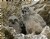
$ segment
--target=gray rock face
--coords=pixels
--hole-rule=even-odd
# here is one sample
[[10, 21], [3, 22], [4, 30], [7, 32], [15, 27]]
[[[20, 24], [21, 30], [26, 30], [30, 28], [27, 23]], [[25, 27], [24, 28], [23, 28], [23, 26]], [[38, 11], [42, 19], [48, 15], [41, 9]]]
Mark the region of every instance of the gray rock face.
[[49, 39], [44, 35], [35, 35], [31, 37], [30, 38], [31, 33], [29, 36], [27, 35], [28, 36], [21, 34], [19, 36], [19, 33], [15, 39]]
[[[17, 34], [13, 27], [7, 27], [9, 26], [5, 27], [3, 26], [1, 27], [2, 29], [1, 30], [3, 31], [3, 28], [5, 32], [5, 30], [8, 30], [10, 33], [11, 31], [12, 36], [13, 34], [14, 39], [48, 39], [50, 35], [50, 28], [47, 26], [45, 27], [39, 35], [36, 35], [32, 34], [34, 33], [25, 35], [23, 34]], [[0, 35], [4, 36], [1, 34], [3, 33], [4, 35], [4, 32], [1, 33], [1, 31], [0, 31]], [[8, 39], [6, 36], [5, 39]], [[46, 34], [48, 35], [45, 35]], [[8, 36], [9, 36], [9, 35], [8, 34]], [[11, 36], [10, 35], [10, 37], [11, 37]], [[2, 37], [2, 38], [3, 38], [3, 37]]]
[[45, 26], [41, 33], [42, 34], [47, 36], [48, 34], [49, 32], [50, 34], [50, 27], [49, 26]]
[[32, 39], [49, 39], [44, 35], [36, 35], [32, 37], [34, 38]]
[[24, 34], [16, 34], [15, 38], [13, 39], [24, 39]]

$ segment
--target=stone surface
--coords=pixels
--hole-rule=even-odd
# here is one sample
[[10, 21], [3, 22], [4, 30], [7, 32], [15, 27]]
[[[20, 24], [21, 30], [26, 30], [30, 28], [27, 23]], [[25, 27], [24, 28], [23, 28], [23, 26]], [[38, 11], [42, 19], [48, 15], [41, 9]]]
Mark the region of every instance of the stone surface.
[[[48, 39], [50, 35], [50, 29], [49, 26], [44, 27], [44, 29], [42, 31], [39, 35], [35, 35], [33, 32], [32, 34], [27, 34], [27, 35], [24, 35], [24, 34], [17, 34], [16, 31], [13, 27], [9, 27], [7, 26], [7, 27], [3, 26], [0, 27], [0, 30], [2, 30], [2, 31], [0, 31], [0, 32], [2, 32], [2, 33], [0, 33], [0, 35], [4, 36], [4, 37], [1, 37], [6, 39], [8, 39], [5, 37], [5, 34], [4, 34], [5, 30], [8, 30], [13, 35], [14, 39]], [[2, 31], [3, 31], [3, 32]], [[3, 34], [2, 33], [3, 33]], [[9, 35], [8, 36], [9, 36]]]
[[36, 35], [32, 37], [34, 38], [32, 39], [49, 39], [44, 35]]
[[32, 34], [28, 35], [18, 34], [15, 39], [49, 39], [44, 35], [37, 35], [29, 36]]
[[[0, 26], [0, 39], [50, 39], [50, 27], [46, 25], [46, 22], [47, 24], [50, 25], [50, 11], [49, 8], [46, 7], [46, 4], [41, 4], [42, 0], [41, 1], [39, 5], [39, 1], [35, 2], [35, 1], [32, 1], [32, 3], [27, 5], [23, 5], [21, 6], [21, 3], [22, 3], [21, 0], [15, 0], [13, 2], [11, 1], [11, 2], [8, 2], [8, 5], [7, 2], [2, 2], [3, 4], [2, 4], [2, 9], [4, 10], [2, 11], [4, 13], [3, 19], [5, 19], [3, 20], [5, 22], [6, 21], [5, 25], [6, 24], [6, 26], [3, 25], [3, 26]], [[7, 21], [7, 18], [8, 20], [11, 19], [14, 21], [14, 19], [16, 19], [17, 17], [14, 16], [14, 17], [12, 16], [10, 17], [10, 15], [12, 15], [13, 14], [13, 15], [18, 15], [18, 17], [22, 14], [22, 18], [21, 19], [22, 19], [22, 22], [21, 22], [21, 20], [20, 21], [21, 23], [23, 22], [25, 24], [26, 30], [27, 31], [27, 34], [26, 35], [19, 33], [21, 30], [19, 30], [16, 28], [21, 27], [21, 25], [20, 26], [18, 25], [19, 22], [17, 22], [15, 21], [17, 24], [10, 24], [8, 23], [8, 24], [6, 24], [8, 21]], [[22, 10], [21, 10], [21, 7], [22, 7]], [[10, 18], [8, 19], [9, 16]], [[18, 30], [17, 32], [15, 31]], [[23, 10], [23, 12], [21, 12]], [[19, 19], [17, 19], [18, 21]], [[17, 34], [18, 32], [19, 34]], [[20, 15], [19, 15], [20, 12]], [[11, 26], [11, 27], [8, 27]], [[39, 15], [39, 14], [41, 14]], [[43, 16], [41, 17], [41, 16]], [[46, 20], [44, 21], [44, 20]], [[11, 22], [13, 22], [11, 21]], [[47, 21], [45, 22], [45, 21]], [[12, 26], [14, 26], [12, 27]], [[5, 4], [4, 3], [5, 3]], [[1, 11], [1, 10], [0, 10]], [[15, 13], [15, 14], [14, 14]], [[1, 15], [0, 15], [1, 16]], [[17, 27], [16, 27], [17, 26]], [[20, 28], [19, 28], [20, 29]]]
[[45, 26], [41, 33], [42, 34], [47, 36], [48, 33], [50, 33], [50, 27], [49, 26]]

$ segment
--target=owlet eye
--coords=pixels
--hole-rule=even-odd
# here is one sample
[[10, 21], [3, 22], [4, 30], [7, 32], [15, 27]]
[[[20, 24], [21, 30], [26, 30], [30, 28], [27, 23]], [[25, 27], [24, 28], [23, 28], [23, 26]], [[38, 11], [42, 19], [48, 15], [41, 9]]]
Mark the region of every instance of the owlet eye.
[[16, 19], [13, 20], [16, 22], [18, 22], [18, 20]]

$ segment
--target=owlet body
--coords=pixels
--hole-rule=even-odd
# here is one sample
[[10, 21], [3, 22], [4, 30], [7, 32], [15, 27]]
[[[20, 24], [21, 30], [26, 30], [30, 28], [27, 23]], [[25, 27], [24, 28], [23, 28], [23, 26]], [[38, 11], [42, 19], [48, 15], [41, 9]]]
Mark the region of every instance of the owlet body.
[[18, 34], [19, 33], [21, 32], [20, 24], [19, 26], [18, 18], [17, 17], [13, 15], [14, 16], [10, 16], [8, 20], [9, 20], [9, 26], [14, 28]]

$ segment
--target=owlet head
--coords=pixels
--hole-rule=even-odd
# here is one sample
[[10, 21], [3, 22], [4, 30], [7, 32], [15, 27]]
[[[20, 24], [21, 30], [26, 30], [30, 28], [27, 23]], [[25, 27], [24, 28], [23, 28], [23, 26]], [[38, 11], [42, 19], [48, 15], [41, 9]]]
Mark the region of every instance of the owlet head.
[[14, 24], [17, 22], [18, 22], [18, 18], [15, 16], [13, 15], [8, 18], [9, 23]]

